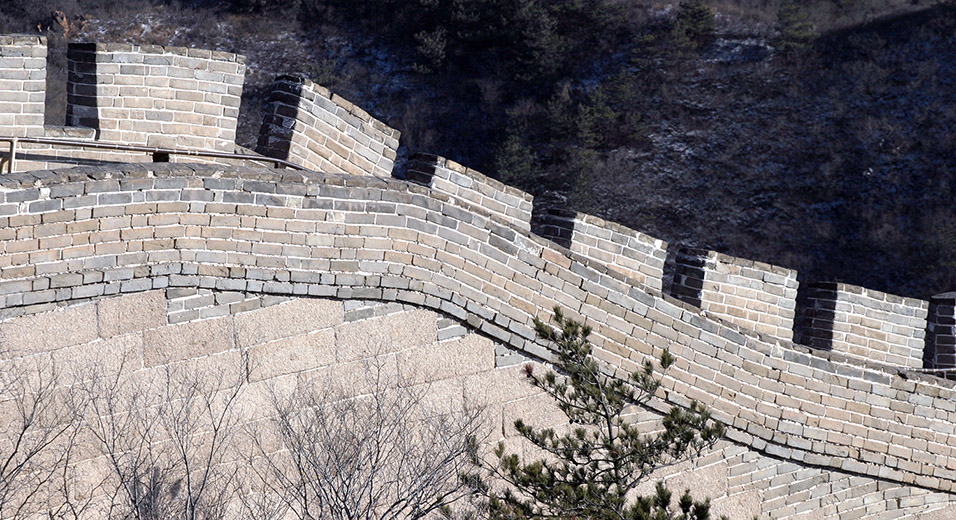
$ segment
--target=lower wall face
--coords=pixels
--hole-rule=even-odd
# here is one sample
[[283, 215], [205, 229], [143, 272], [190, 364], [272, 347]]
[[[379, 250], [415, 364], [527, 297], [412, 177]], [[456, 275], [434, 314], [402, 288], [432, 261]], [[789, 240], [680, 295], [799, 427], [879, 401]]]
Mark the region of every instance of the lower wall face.
[[[117, 366], [122, 359], [126, 370], [144, 377], [175, 365], [186, 365], [216, 378], [247, 356], [249, 367], [241, 396], [244, 421], [253, 422], [267, 416], [269, 407], [263, 399], [266, 389], [287, 386], [304, 377], [317, 384], [332, 382], [349, 386], [357, 395], [367, 391], [362, 374], [370, 360], [411, 377], [408, 381], [430, 385], [427, 402], [443, 408], [482, 404], [489, 444], [503, 439], [509, 449], [532, 453], [515, 434], [512, 424], [517, 417], [542, 428], [568, 424], [549, 398], [524, 381], [521, 365], [532, 361], [442, 315], [403, 304], [368, 301], [281, 297], [239, 292], [169, 288], [75, 303], [51, 312], [15, 317], [0, 321], [0, 373], [26, 359], [48, 360], [81, 374], [88, 367]], [[654, 481], [662, 478], [675, 492], [689, 487], [696, 498], [712, 497], [713, 513], [729, 515], [733, 519], [882, 519], [947, 520], [956, 517], [950, 495], [775, 458], [748, 447], [725, 441], [693, 461], [658, 470], [640, 491], [650, 492]], [[632, 419], [654, 429], [661, 418], [653, 412], [635, 411]], [[83, 450], [90, 465], [100, 460], [95, 451]], [[0, 413], [10, 413], [5, 402], [0, 398]], [[10, 417], [0, 415], [0, 424], [10, 424]]]

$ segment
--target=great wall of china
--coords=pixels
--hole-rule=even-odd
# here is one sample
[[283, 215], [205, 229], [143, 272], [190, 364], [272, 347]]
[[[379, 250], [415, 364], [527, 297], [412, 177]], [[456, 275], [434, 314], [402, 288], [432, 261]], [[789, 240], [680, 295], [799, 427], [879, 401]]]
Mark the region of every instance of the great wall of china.
[[[793, 270], [711, 252], [681, 248], [595, 217], [537, 208], [531, 196], [441, 157], [418, 154], [409, 159], [406, 180], [391, 178], [400, 134], [317, 84], [292, 76], [277, 79], [256, 152], [296, 164], [304, 170], [265, 167], [249, 160], [183, 157], [163, 153], [81, 147], [77, 142], [233, 152], [244, 68], [241, 56], [200, 50], [126, 45], [76, 44], [69, 47], [68, 127], [44, 126], [46, 41], [34, 36], [0, 36], [0, 136], [21, 138], [4, 155], [0, 192], [0, 363], [31, 355], [76, 362], [125, 352], [142, 372], [187, 359], [212, 365], [246, 353], [263, 361], [248, 380], [252, 387], [306, 372], [318, 379], [355, 377], [356, 362], [383, 345], [396, 364], [426, 370], [439, 400], [481, 399], [493, 417], [492, 440], [513, 438], [515, 417], [540, 425], [558, 424], [562, 416], [518, 375], [522, 363], [548, 361], [551, 351], [533, 337], [532, 319], [549, 316], [556, 305], [592, 326], [596, 355], [610, 374], [626, 374], [667, 347], [676, 358], [651, 409], [702, 401], [727, 428], [727, 438], [698, 460], [663, 470], [656, 477], [714, 499], [714, 512], [744, 519], [896, 519], [949, 520], [956, 517], [956, 391], [953, 383], [930, 372], [956, 367], [956, 299], [949, 293], [925, 302], [838, 283], [805, 283]], [[68, 137], [72, 146], [29, 141]]]

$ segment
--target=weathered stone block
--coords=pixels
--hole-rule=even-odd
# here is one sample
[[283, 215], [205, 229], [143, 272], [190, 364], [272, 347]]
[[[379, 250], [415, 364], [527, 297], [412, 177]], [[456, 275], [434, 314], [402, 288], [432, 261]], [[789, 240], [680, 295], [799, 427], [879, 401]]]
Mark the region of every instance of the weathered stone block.
[[161, 327], [167, 324], [166, 313], [167, 315], [165, 291], [157, 290], [104, 299], [98, 302], [97, 311], [99, 322], [99, 337], [107, 338], [122, 334]]
[[274, 378], [283, 375], [296, 373], [330, 365], [335, 362], [335, 338], [334, 333], [330, 328], [314, 333], [291, 337], [254, 346], [249, 351], [250, 381], [255, 381]]
[[342, 325], [335, 328], [337, 357], [338, 362], [347, 362], [397, 352], [411, 348], [429, 345], [437, 341], [437, 316], [432, 312], [423, 310], [406, 312]]
[[333, 300], [302, 298], [278, 305], [235, 315], [236, 334], [239, 346], [249, 347], [277, 339], [300, 335], [338, 325], [344, 321], [344, 310], [341, 303]]
[[97, 327], [96, 306], [92, 304], [85, 304], [60, 310], [19, 317], [0, 323], [0, 356], [5, 358], [16, 357], [55, 350], [60, 348], [91, 342], [97, 337]]
[[147, 367], [209, 355], [235, 348], [232, 318], [227, 317], [198, 321], [163, 327], [158, 329], [144, 331], [144, 362]]

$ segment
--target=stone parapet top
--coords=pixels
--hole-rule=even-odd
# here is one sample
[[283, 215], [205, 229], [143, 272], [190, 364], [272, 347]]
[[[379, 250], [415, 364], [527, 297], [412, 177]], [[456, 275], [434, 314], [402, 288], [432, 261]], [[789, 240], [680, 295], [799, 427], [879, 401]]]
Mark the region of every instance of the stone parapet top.
[[485, 184], [494, 189], [520, 198], [527, 202], [533, 202], [534, 196], [518, 188], [505, 184], [493, 178], [444, 157], [431, 154], [417, 153], [411, 156], [410, 161], [420, 161], [434, 164], [439, 167], [447, 169]]
[[385, 123], [373, 117], [366, 111], [358, 106], [335, 93], [331, 92], [328, 88], [318, 84], [303, 75], [295, 74], [282, 74], [275, 79], [276, 83], [284, 82], [294, 84], [299, 84], [313, 93], [324, 97], [345, 110], [350, 114], [369, 124], [375, 129], [397, 139], [400, 133], [398, 130], [390, 127]]
[[742, 267], [749, 267], [760, 270], [767, 271], [784, 276], [791, 276], [796, 277], [797, 271], [789, 268], [746, 258], [732, 256], [727, 254], [702, 248], [685, 248], [681, 249], [680, 254], [693, 257], [695, 256], [712, 260], [721, 263]]
[[0, 36], [0, 46], [13, 45], [40, 45], [47, 46], [47, 38], [44, 36], [40, 36], [25, 34], [5, 34]]
[[244, 64], [246, 60], [245, 56], [230, 52], [174, 46], [146, 45], [118, 43], [75, 42], [70, 44], [69, 51], [76, 53], [97, 53], [97, 54], [118, 52], [152, 54], [172, 54], [186, 57], [224, 61], [229, 61]]
[[[834, 291], [841, 293], [860, 295], [864, 297], [889, 303], [904, 305], [908, 307], [916, 307], [922, 309], [928, 308], [929, 302], [916, 298], [900, 296], [864, 287], [838, 282], [816, 282], [808, 285], [808, 288], [815, 289]], [[956, 294], [956, 293], [946, 293], [949, 294]]]

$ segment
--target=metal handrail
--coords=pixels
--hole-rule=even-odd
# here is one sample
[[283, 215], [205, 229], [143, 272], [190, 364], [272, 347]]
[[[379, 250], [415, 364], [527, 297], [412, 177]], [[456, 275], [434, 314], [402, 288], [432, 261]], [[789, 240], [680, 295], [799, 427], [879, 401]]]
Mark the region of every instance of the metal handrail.
[[273, 164], [277, 167], [284, 167], [301, 171], [312, 171], [306, 168], [283, 159], [273, 158], [258, 155], [221, 152], [189, 149], [178, 149], [93, 142], [80, 140], [33, 137], [14, 137], [0, 136], [0, 142], [10, 142], [9, 161], [7, 165], [7, 173], [13, 173], [18, 143], [45, 144], [56, 146], [67, 146], [84, 148], [105, 149], [123, 151], [135, 151], [153, 154], [162, 154], [245, 160], [269, 163]]

